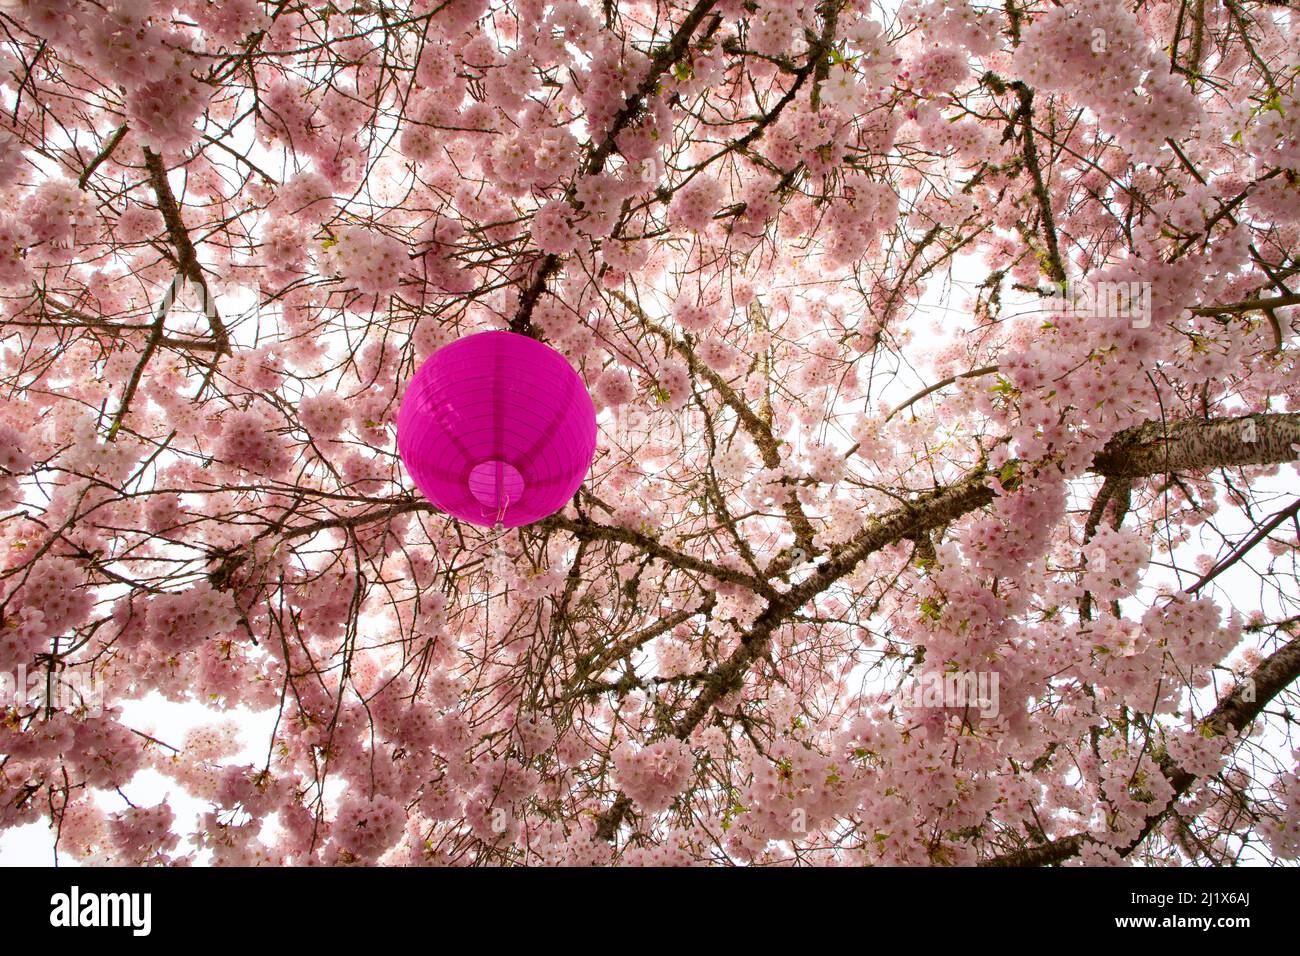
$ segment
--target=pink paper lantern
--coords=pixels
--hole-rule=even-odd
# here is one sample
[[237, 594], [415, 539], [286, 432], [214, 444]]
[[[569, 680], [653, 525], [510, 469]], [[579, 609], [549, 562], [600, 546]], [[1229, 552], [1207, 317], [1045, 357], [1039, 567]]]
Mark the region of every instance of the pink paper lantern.
[[398, 452], [418, 488], [432, 503], [457, 518], [484, 526], [515, 527], [535, 522], [561, 509], [582, 483], [593, 459], [596, 442], [595, 409], [580, 377], [561, 354], [530, 337], [503, 331], [490, 331], [471, 335], [439, 348], [418, 370], [404, 393], [398, 416]]

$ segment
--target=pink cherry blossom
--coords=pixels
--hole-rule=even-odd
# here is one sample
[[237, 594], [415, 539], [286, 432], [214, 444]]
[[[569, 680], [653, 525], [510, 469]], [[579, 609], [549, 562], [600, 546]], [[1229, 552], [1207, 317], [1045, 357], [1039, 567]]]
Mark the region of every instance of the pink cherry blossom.
[[[4, 5], [0, 53], [10, 90], [0, 130], [0, 862], [47, 832], [51, 853], [96, 865], [1165, 865], [1288, 862], [1300, 855], [1300, 772], [1287, 718], [1300, 705], [1295, 480], [1300, 438], [1295, 250], [1300, 241], [1300, 105], [1294, 85], [1295, 13], [1282, 3], [905, 0], [900, 3], [422, 0], [333, 5], [197, 0], [17, 0]], [[396, 446], [397, 413], [414, 372], [439, 348], [475, 332], [507, 329], [549, 344], [586, 382], [600, 426], [590, 471], [561, 509], [530, 526], [500, 531], [452, 519], [416, 491]], [[511, 392], [542, 419], [564, 398]]]

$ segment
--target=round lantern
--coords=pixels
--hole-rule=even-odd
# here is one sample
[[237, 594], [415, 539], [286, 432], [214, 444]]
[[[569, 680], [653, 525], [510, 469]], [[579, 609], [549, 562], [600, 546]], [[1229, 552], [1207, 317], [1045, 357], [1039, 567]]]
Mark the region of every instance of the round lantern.
[[580, 377], [562, 355], [532, 338], [500, 330], [473, 334], [438, 349], [416, 372], [402, 399], [398, 417], [398, 451], [419, 490], [435, 505], [457, 518], [485, 526], [515, 527], [535, 522], [561, 509], [581, 485], [593, 458], [596, 442], [595, 409]]

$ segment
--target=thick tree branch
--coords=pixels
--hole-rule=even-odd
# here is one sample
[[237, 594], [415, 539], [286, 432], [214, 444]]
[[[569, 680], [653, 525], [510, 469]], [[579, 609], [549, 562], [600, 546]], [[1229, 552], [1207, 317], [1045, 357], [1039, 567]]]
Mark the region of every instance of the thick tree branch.
[[1259, 298], [1212, 306], [1195, 307], [1189, 310], [1195, 315], [1210, 317], [1227, 314], [1236, 314], [1254, 311], [1262, 311], [1291, 306], [1300, 305], [1300, 294], [1292, 294], [1272, 297]]
[[1291, 446], [1300, 444], [1300, 413], [1261, 413], [1217, 420], [1186, 419], [1166, 426], [1154, 421], [1116, 437], [1094, 460], [1093, 470], [1102, 476], [1132, 478], [1183, 471], [1204, 471], [1219, 468], [1274, 464], [1297, 460], [1297, 451]]
[[1024, 159], [1033, 182], [1033, 193], [1038, 204], [1040, 223], [1046, 250], [1044, 269], [1051, 280], [1059, 285], [1067, 282], [1067, 273], [1059, 248], [1055, 220], [1050, 197], [1045, 183], [1034, 137], [1033, 120], [1033, 91], [1022, 82], [1017, 81], [1010, 84], [1017, 94], [1019, 102], [1018, 115], [1022, 122], [1023, 131], [1022, 142]]
[[159, 155], [146, 147], [143, 151], [159, 210], [164, 220], [170, 241], [176, 252], [176, 260], [180, 273], [199, 288], [204, 298], [204, 310], [209, 322], [217, 348], [215, 355], [230, 354], [228, 333], [218, 313], [179, 207], [168, 180], [165, 165]]

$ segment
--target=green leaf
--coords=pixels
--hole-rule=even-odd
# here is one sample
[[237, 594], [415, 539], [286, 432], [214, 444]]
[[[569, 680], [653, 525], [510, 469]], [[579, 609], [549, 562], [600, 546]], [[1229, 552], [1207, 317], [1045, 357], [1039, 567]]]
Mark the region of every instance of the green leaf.
[[991, 387], [991, 391], [1011, 397], [1018, 395], [1020, 391], [1007, 379], [1000, 374], [996, 376], [996, 384]]
[[1012, 490], [1020, 485], [1021, 479], [1021, 474], [1019, 462], [1013, 461], [1009, 461], [1003, 465], [999, 472], [999, 479], [1002, 486], [1008, 490]]

